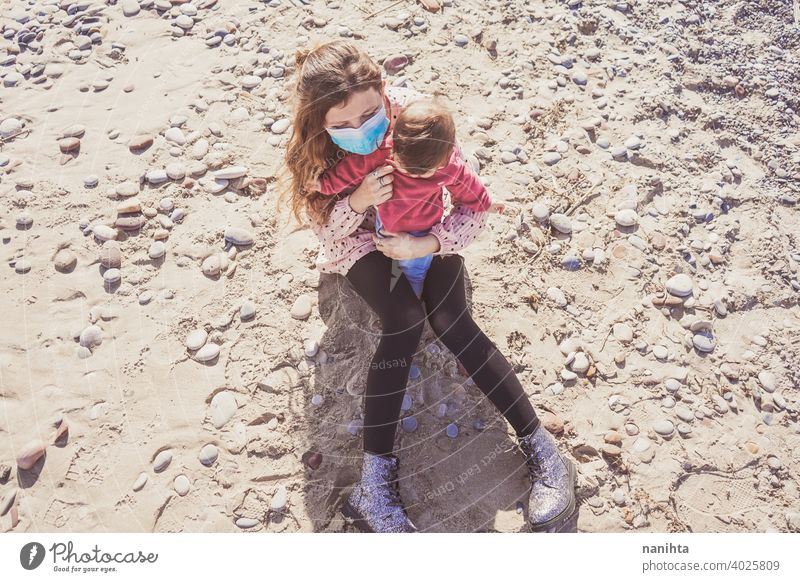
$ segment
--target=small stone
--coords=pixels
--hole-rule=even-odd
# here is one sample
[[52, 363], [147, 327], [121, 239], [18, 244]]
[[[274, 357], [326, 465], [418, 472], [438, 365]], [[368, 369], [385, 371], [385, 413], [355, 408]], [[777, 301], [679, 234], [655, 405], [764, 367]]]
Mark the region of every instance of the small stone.
[[590, 363], [588, 358], [585, 353], [581, 352], [577, 352], [571, 365], [571, 369], [576, 372], [581, 373], [585, 373], [589, 369]]
[[153, 143], [154, 139], [152, 135], [135, 135], [128, 143], [129, 149], [133, 152], [137, 152], [142, 151], [150, 147]]
[[403, 430], [410, 433], [415, 431], [418, 427], [418, 423], [417, 419], [413, 416], [409, 416], [403, 418], [401, 422], [401, 426]]
[[60, 250], [54, 257], [54, 265], [57, 271], [64, 273], [72, 271], [77, 263], [77, 255], [69, 249], [64, 248]]
[[100, 252], [99, 260], [102, 266], [108, 269], [115, 268], [119, 268], [121, 265], [121, 252], [119, 244], [113, 240], [107, 240], [102, 246]]
[[653, 353], [656, 358], [660, 360], [666, 360], [669, 355], [668, 349], [664, 346], [660, 345], [653, 346]]
[[156, 260], [162, 258], [166, 253], [166, 245], [161, 241], [154, 241], [150, 246], [148, 251], [148, 255], [151, 259]]
[[194, 359], [199, 362], [209, 362], [213, 360], [218, 357], [221, 347], [217, 344], [212, 342], [206, 344], [198, 350], [194, 356]]
[[14, 264], [14, 270], [20, 274], [24, 274], [31, 270], [33, 266], [28, 259], [18, 259]]
[[189, 492], [190, 486], [189, 478], [182, 474], [177, 476], [174, 480], [174, 488], [177, 493], [181, 496], [185, 496]]
[[201, 450], [198, 458], [201, 463], [206, 466], [210, 466], [215, 462], [218, 457], [219, 453], [217, 447], [213, 444], [208, 443]]
[[270, 127], [270, 131], [274, 134], [279, 135], [285, 133], [290, 126], [291, 122], [289, 118], [285, 118], [275, 121]]
[[550, 218], [550, 223], [553, 228], [559, 232], [566, 234], [570, 234], [572, 231], [572, 227], [571, 222], [569, 217], [563, 214], [555, 213]]
[[194, 351], [198, 350], [204, 346], [206, 342], [208, 337], [208, 333], [203, 329], [199, 328], [192, 331], [187, 337], [185, 341], [185, 344], [187, 348]]
[[686, 297], [692, 294], [693, 282], [689, 276], [685, 274], [677, 274], [668, 280], [666, 284], [666, 291], [672, 295], [680, 297]]
[[551, 433], [557, 435], [563, 433], [564, 429], [564, 421], [558, 416], [550, 412], [545, 412], [542, 417], [541, 420], [542, 425]]
[[244, 229], [233, 227], [227, 227], [225, 230], [224, 237], [226, 241], [239, 246], [247, 246], [253, 244], [254, 240], [252, 233]]
[[549, 215], [549, 209], [547, 205], [542, 203], [534, 203], [531, 210], [534, 219], [540, 222], [543, 222], [548, 219]]
[[632, 227], [636, 225], [638, 221], [638, 215], [635, 210], [628, 208], [620, 210], [615, 214], [615, 220], [618, 225], [624, 227]]
[[664, 420], [658, 421], [653, 424], [653, 430], [657, 433], [662, 436], [670, 436], [674, 431], [674, 424], [669, 420]]
[[142, 472], [138, 477], [134, 483], [132, 487], [134, 492], [140, 491], [145, 485], [148, 479], [148, 475], [146, 472]]
[[712, 352], [716, 345], [716, 340], [710, 332], [705, 331], [692, 335], [692, 343], [697, 350], [705, 353]]
[[312, 299], [310, 295], [304, 294], [297, 298], [291, 308], [290, 313], [291, 316], [296, 319], [303, 320], [307, 319], [310, 315], [312, 310]]
[[561, 160], [561, 154], [557, 152], [545, 152], [542, 156], [542, 160], [545, 164], [549, 165], [553, 165], [557, 163]]
[[459, 430], [457, 425], [453, 423], [449, 423], [446, 429], [446, 433], [448, 437], [452, 438], [456, 438], [458, 436]]
[[89, 348], [102, 344], [103, 339], [102, 336], [102, 331], [100, 327], [96, 325], [89, 325], [80, 332], [79, 342], [81, 346]]
[[647, 437], [639, 437], [633, 442], [632, 449], [636, 452], [643, 452], [647, 451], [650, 447], [652, 443]]
[[236, 412], [238, 408], [238, 404], [233, 392], [224, 390], [215, 394], [210, 403], [210, 413], [213, 426], [218, 429], [222, 428], [225, 424], [229, 422]]
[[274, 494], [270, 503], [270, 510], [280, 512], [286, 507], [288, 500], [288, 492], [285, 486], [281, 485], [276, 490]]
[[241, 320], [246, 321], [254, 318], [256, 313], [255, 305], [252, 301], [248, 301], [243, 302], [240, 308], [240, 316]]
[[157, 455], [153, 461], [153, 470], [157, 473], [163, 471], [171, 462], [173, 456], [171, 450], [167, 449], [162, 451]]
[[29, 442], [20, 449], [17, 455], [16, 462], [20, 470], [30, 470], [45, 453], [47, 444], [38, 438]]
[[612, 333], [615, 339], [619, 341], [625, 343], [630, 343], [633, 339], [633, 332], [632, 328], [628, 325], [624, 323], [615, 323], [612, 329]]
[[[249, 170], [243, 166], [233, 166], [226, 168], [214, 171], [214, 178], [220, 180], [231, 180], [245, 176]], [[239, 232], [247, 232], [240, 229], [233, 229], [229, 228], [228, 230], [233, 230]]]
[[762, 371], [758, 373], [758, 381], [767, 393], [772, 393], [776, 390], [777, 382], [775, 375], [769, 371]]
[[103, 274], [103, 278], [105, 283], [109, 285], [113, 285], [117, 283], [121, 280], [121, 271], [116, 268], [112, 268], [106, 270]]

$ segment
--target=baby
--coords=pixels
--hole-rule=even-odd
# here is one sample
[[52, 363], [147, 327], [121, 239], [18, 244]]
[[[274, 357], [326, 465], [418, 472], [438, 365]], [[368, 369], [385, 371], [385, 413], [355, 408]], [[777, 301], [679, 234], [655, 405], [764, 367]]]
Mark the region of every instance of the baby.
[[[443, 187], [449, 190], [453, 204], [457, 202], [475, 211], [502, 211], [502, 205], [493, 205], [485, 187], [456, 147], [455, 125], [452, 115], [438, 99], [421, 99], [408, 104], [398, 116], [391, 135], [387, 135], [376, 151], [367, 155], [349, 154], [319, 177], [319, 192], [325, 195], [333, 195], [356, 186], [372, 171], [385, 164], [393, 165], [392, 198], [376, 207], [375, 227], [377, 236], [384, 237], [383, 232], [406, 232], [414, 236], [424, 236], [441, 220], [444, 208]], [[421, 297], [424, 279], [433, 257], [429, 255], [397, 262], [417, 295]]]

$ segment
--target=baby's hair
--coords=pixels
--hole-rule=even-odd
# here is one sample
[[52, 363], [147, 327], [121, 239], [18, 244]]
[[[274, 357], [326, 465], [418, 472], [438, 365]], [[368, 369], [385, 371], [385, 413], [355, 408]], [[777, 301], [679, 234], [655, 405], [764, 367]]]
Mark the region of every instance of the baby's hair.
[[396, 120], [393, 131], [393, 151], [396, 159], [409, 173], [423, 174], [440, 167], [448, 161], [455, 145], [455, 124], [452, 114], [438, 94], [433, 97], [415, 100], [404, 107]]

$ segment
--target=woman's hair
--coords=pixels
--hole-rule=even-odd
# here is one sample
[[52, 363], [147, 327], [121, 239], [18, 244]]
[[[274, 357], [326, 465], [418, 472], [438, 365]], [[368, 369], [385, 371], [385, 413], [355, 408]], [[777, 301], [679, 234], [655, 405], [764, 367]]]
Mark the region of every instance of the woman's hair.
[[381, 91], [382, 80], [380, 67], [352, 41], [337, 39], [297, 51], [295, 57], [294, 113], [293, 130], [286, 149], [280, 189], [279, 203], [289, 196], [292, 213], [299, 223], [303, 223], [302, 212], [314, 222], [325, 223], [338, 197], [323, 196], [318, 192], [306, 190], [305, 185], [318, 177], [322, 172], [344, 156], [346, 152], [334, 144], [325, 130], [325, 116], [332, 107], [346, 102], [353, 93], [371, 88]]
[[395, 158], [409, 173], [424, 174], [445, 164], [449, 159], [455, 145], [456, 135], [454, 119], [449, 110], [439, 98], [416, 100], [407, 105], [397, 117], [393, 133], [393, 151]]

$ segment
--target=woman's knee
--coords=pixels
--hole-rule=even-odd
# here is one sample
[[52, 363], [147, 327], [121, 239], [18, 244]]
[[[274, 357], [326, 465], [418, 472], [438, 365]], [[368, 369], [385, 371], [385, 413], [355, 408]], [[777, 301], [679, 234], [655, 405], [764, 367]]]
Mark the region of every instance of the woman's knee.
[[456, 335], [460, 335], [466, 330], [473, 330], [477, 327], [467, 309], [462, 310], [454, 309], [449, 307], [441, 306], [433, 311], [427, 318], [436, 336], [444, 341], [449, 337]]
[[382, 324], [384, 333], [401, 334], [413, 335], [418, 337], [421, 336], [426, 318], [424, 309], [418, 301], [414, 301], [407, 304], [395, 306], [382, 315]]

